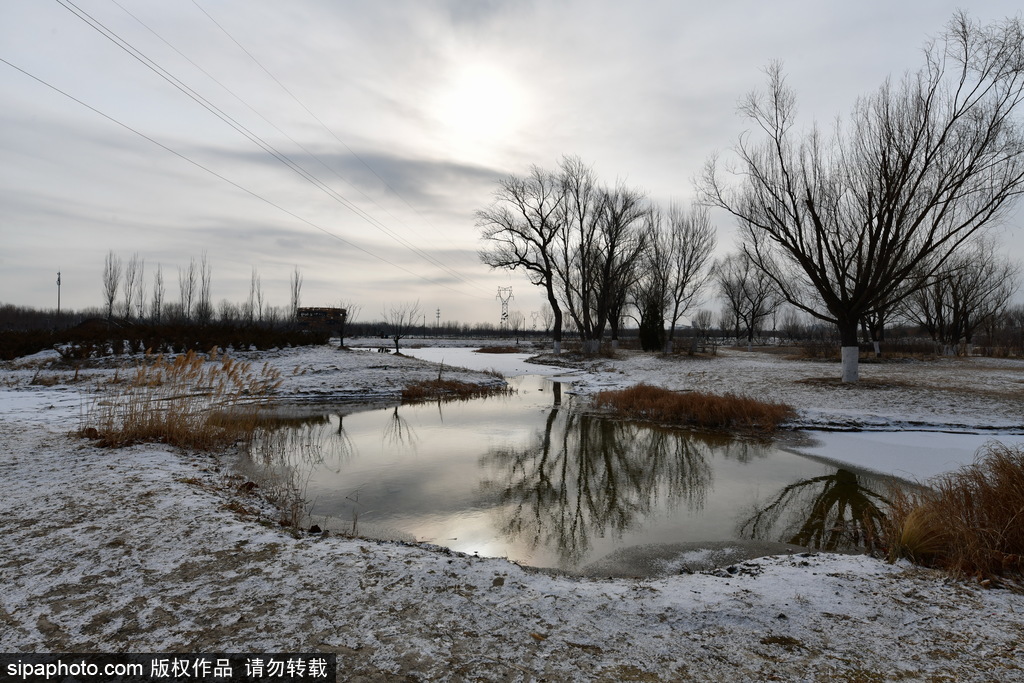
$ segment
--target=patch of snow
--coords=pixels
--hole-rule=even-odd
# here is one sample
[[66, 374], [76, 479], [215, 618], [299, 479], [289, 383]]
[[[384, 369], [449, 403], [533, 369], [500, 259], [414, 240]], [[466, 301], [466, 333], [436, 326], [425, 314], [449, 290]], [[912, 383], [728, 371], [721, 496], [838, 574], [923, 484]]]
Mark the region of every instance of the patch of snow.
[[986, 443], [997, 441], [1006, 445], [1024, 445], [1024, 436], [1011, 434], [978, 434], [911, 431], [885, 432], [878, 431], [838, 432], [808, 431], [807, 435], [813, 440], [811, 444], [794, 447], [793, 451], [839, 463], [848, 464], [909, 480], [924, 481], [936, 475], [955, 470], [974, 461], [977, 453]]

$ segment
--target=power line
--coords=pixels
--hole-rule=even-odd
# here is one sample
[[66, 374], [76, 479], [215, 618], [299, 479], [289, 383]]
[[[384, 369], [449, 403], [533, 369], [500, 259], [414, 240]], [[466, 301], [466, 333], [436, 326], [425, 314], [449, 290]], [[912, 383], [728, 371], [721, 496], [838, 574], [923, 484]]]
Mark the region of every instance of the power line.
[[466, 294], [443, 283], [414, 272], [346, 239], [315, 223], [293, 212], [252, 190], [247, 188], [180, 152], [168, 146], [76, 97], [10, 62], [0, 56], [0, 61], [15, 70], [123, 128], [238, 189], [321, 232], [330, 237], [386, 264], [424, 281], [440, 286], [460, 294]]
[[197, 0], [192, 0], [193, 4], [270, 78], [290, 97], [312, 117], [316, 122], [368, 170], [392, 193], [396, 196], [438, 234], [444, 236], [433, 224], [400, 193], [368, 163], [346, 143], [268, 69], [220, 23], [201, 6]]
[[131, 56], [211, 113], [262, 149], [312, 185], [394, 240], [420, 257], [451, 275], [458, 281], [470, 284], [464, 276], [395, 233], [386, 226], [328, 186], [310, 172], [204, 97], [140, 51], [70, 0], [55, 0], [62, 6]]
[[[291, 136], [257, 110], [243, 98], [172, 44], [128, 9], [115, 0], [110, 0], [130, 17], [221, 88], [310, 157], [318, 162], [322, 167], [395, 221], [408, 228], [407, 224], [349, 181], [312, 151]], [[481, 287], [475, 280], [456, 271], [447, 264], [422, 251], [368, 214], [359, 216], [377, 227], [390, 237], [434, 265], [444, 270], [460, 281]], [[424, 217], [384, 180], [357, 154], [342, 141], [300, 102], [299, 103], [326, 130], [333, 135], [350, 153], [384, 183], [386, 187], [429, 224]], [[286, 88], [250, 53], [222, 26], [201, 7], [198, 8], [253, 61], [267, 73], [294, 99], [298, 99]], [[356, 212], [358, 209], [346, 206]], [[359, 208], [358, 213], [365, 213]]]

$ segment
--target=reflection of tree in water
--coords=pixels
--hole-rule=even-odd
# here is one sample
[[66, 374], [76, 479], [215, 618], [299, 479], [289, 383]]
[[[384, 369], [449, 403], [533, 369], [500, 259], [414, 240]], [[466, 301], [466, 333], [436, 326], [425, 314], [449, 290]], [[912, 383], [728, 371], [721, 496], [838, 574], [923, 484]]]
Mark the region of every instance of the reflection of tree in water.
[[389, 444], [393, 446], [404, 446], [415, 448], [417, 440], [416, 434], [408, 420], [399, 414], [399, 406], [395, 406], [386, 426], [383, 431], [383, 439]]
[[767, 457], [772, 447], [772, 442], [746, 438], [741, 439], [727, 434], [710, 434], [702, 437], [715, 451], [716, 455], [745, 464], [747, 464], [756, 459]]
[[507, 537], [527, 540], [533, 549], [541, 545], [557, 547], [563, 566], [574, 566], [589, 550], [592, 536], [612, 532], [618, 536], [644, 518], [659, 502], [661, 495], [670, 509], [684, 503], [693, 510], [703, 507], [712, 476], [706, 455], [708, 446], [696, 438], [677, 432], [652, 428], [554, 409], [549, 412], [543, 430], [539, 430], [532, 445], [523, 449], [494, 449], [482, 460], [504, 474], [502, 480], [484, 483], [497, 493], [506, 511], [501, 530]]
[[[794, 544], [826, 550], [851, 549], [869, 545], [879, 538], [879, 531], [885, 518], [882, 506], [888, 506], [888, 500], [868, 487], [859, 476], [846, 469], [837, 469], [835, 473], [798, 481], [783, 488], [770, 504], [758, 510], [740, 526], [741, 536], [761, 540], [779, 540]], [[778, 533], [774, 531], [783, 515], [788, 513], [789, 518]]]
[[344, 428], [344, 414], [338, 412], [336, 429], [333, 425], [329, 415], [321, 415], [281, 418], [265, 421], [255, 434], [250, 451], [252, 460], [265, 468], [278, 468], [290, 463], [307, 470], [322, 466], [340, 473], [341, 465], [356, 455], [356, 447]]

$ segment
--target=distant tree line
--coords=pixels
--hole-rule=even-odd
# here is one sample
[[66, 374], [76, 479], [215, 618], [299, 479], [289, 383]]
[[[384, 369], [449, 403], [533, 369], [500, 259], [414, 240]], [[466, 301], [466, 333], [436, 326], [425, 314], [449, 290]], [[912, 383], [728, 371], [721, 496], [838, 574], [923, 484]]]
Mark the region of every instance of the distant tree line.
[[204, 250], [198, 262], [192, 257], [188, 266], [177, 270], [178, 300], [169, 300], [161, 263], [157, 265], [148, 296], [144, 284], [145, 261], [135, 252], [125, 262], [112, 250], [106, 255], [102, 276], [102, 289], [104, 301], [104, 317], [108, 320], [163, 322], [170, 321], [206, 324], [218, 319], [222, 322], [239, 322], [247, 324], [268, 323], [272, 325], [285, 321], [294, 321], [301, 303], [302, 273], [297, 265], [290, 276], [290, 303], [287, 309], [269, 306], [260, 274], [256, 268], [252, 268], [248, 298], [240, 305], [224, 299], [215, 308], [212, 297], [212, 267]]

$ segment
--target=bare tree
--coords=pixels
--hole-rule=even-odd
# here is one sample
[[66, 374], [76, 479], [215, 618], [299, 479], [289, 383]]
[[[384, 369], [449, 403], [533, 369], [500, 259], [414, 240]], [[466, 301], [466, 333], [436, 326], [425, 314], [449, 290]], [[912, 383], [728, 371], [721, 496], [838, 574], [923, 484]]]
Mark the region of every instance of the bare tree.
[[664, 341], [664, 352], [670, 353], [673, 348], [675, 329], [679, 321], [696, 301], [711, 278], [712, 254], [716, 244], [715, 229], [705, 208], [697, 208], [687, 213], [680, 205], [671, 204], [665, 221], [660, 210], [651, 211], [647, 226], [646, 245], [642, 268], [644, 272], [637, 299], [646, 302], [648, 312], [655, 301], [662, 306], [662, 319], [668, 331]]
[[103, 273], [103, 289], [108, 321], [113, 319], [114, 307], [120, 283], [122, 266], [121, 260], [112, 250], [107, 253], [105, 261]]
[[737, 342], [741, 326], [746, 336], [748, 350], [752, 349], [754, 337], [761, 328], [762, 322], [774, 313], [781, 305], [782, 300], [771, 277], [756, 266], [750, 257], [743, 251], [726, 257], [716, 264], [715, 275], [719, 290], [731, 320], [735, 321]]
[[251, 270], [250, 287], [248, 297], [243, 308], [243, 318], [247, 324], [251, 324], [257, 320], [257, 301], [262, 299], [262, 294], [257, 292], [261, 289], [261, 284], [257, 269], [254, 265]]
[[584, 352], [596, 352], [607, 327], [611, 326], [615, 335], [621, 315], [637, 277], [636, 265], [643, 251], [643, 223], [648, 207], [644, 193], [621, 184], [613, 189], [601, 188], [592, 170], [577, 157], [563, 157], [560, 167], [560, 177], [565, 190], [565, 231], [558, 243], [561, 254], [556, 263], [561, 302], [582, 336]]
[[976, 330], [990, 320], [997, 318], [1005, 309], [1018, 286], [1020, 271], [1019, 265], [1000, 255], [996, 243], [990, 239], [974, 240], [968, 249], [964, 249], [948, 260], [941, 270], [933, 274], [928, 284], [904, 300], [900, 308], [905, 317], [924, 328], [946, 355], [970, 354]]
[[353, 322], [357, 319], [362, 307], [353, 300], [340, 300], [337, 306], [345, 311], [339, 331], [340, 339], [339, 348], [344, 348], [345, 328], [346, 324]]
[[926, 45], [924, 67], [895, 83], [887, 81], [873, 94], [857, 101], [847, 126], [838, 121], [830, 138], [814, 127], [804, 134], [795, 133], [796, 101], [777, 64], [768, 68], [769, 92], [749, 95], [740, 108], [764, 134], [762, 143], [743, 136], [737, 145], [739, 184], [728, 186], [715, 158], [707, 163], [701, 182], [704, 199], [738, 218], [745, 250], [755, 264], [772, 278], [790, 303], [815, 317], [837, 325], [843, 357], [842, 381], [858, 381], [858, 321], [924, 286], [965, 240], [1001, 219], [1024, 185], [1024, 135], [1014, 117], [1024, 95], [1024, 27], [1019, 17], [982, 28], [958, 12], [941, 38]]
[[413, 330], [421, 316], [419, 300], [392, 305], [384, 314], [385, 320], [388, 326], [389, 337], [394, 341], [396, 354], [400, 352], [400, 340], [408, 336]]
[[303, 278], [298, 266], [296, 264], [290, 278], [291, 312], [292, 321], [297, 320], [298, 316], [298, 309], [300, 306], [300, 297]]
[[242, 318], [242, 307], [239, 305], [226, 299], [222, 299], [217, 306], [217, 318], [220, 323], [234, 323]]
[[553, 351], [560, 354], [562, 337], [562, 313], [555, 289], [557, 242], [563, 231], [563, 205], [564, 189], [558, 176], [533, 165], [528, 176], [523, 178], [512, 175], [499, 181], [492, 204], [487, 208], [476, 212], [476, 224], [488, 246], [478, 253], [481, 261], [492, 268], [521, 269], [525, 271], [532, 284], [543, 288], [553, 316]]
[[691, 320], [696, 342], [703, 346], [708, 346], [710, 339], [710, 335], [714, 322], [714, 317], [712, 312], [707, 309], [700, 309], [693, 315]]
[[509, 313], [508, 320], [508, 328], [512, 333], [518, 345], [521, 333], [525, 325], [525, 316], [520, 310], [514, 310]]
[[146, 318], [146, 299], [144, 290], [145, 286], [144, 282], [145, 266], [144, 259], [140, 259], [138, 263], [138, 291], [136, 309], [135, 313], [137, 319], [142, 320]]
[[156, 323], [160, 323], [162, 319], [165, 294], [165, 286], [162, 271], [162, 265], [158, 264], [153, 283], [153, 294], [151, 308], [151, 316]]
[[541, 305], [540, 312], [540, 317], [544, 330], [546, 336], [551, 329], [554, 319], [554, 313], [550, 304], [546, 303]]
[[123, 303], [122, 314], [125, 319], [130, 319], [134, 313], [137, 305], [136, 298], [140, 301], [144, 299], [142, 290], [143, 286], [142, 282], [144, 263], [137, 252], [132, 254], [124, 268], [123, 289]]
[[264, 318], [269, 308], [269, 304], [265, 298], [265, 292], [262, 286], [261, 277], [258, 273], [256, 273], [254, 282], [255, 286], [255, 296], [257, 319], [260, 323], [264, 322]]
[[211, 295], [211, 288], [212, 268], [208, 260], [207, 252], [202, 253], [199, 269], [199, 288], [194, 312], [196, 320], [201, 323], [208, 323], [212, 320], [214, 312], [214, 308]]
[[191, 320], [192, 316], [197, 284], [197, 268], [194, 258], [190, 260], [189, 267], [184, 271], [179, 267], [178, 272], [180, 315], [184, 320]]

